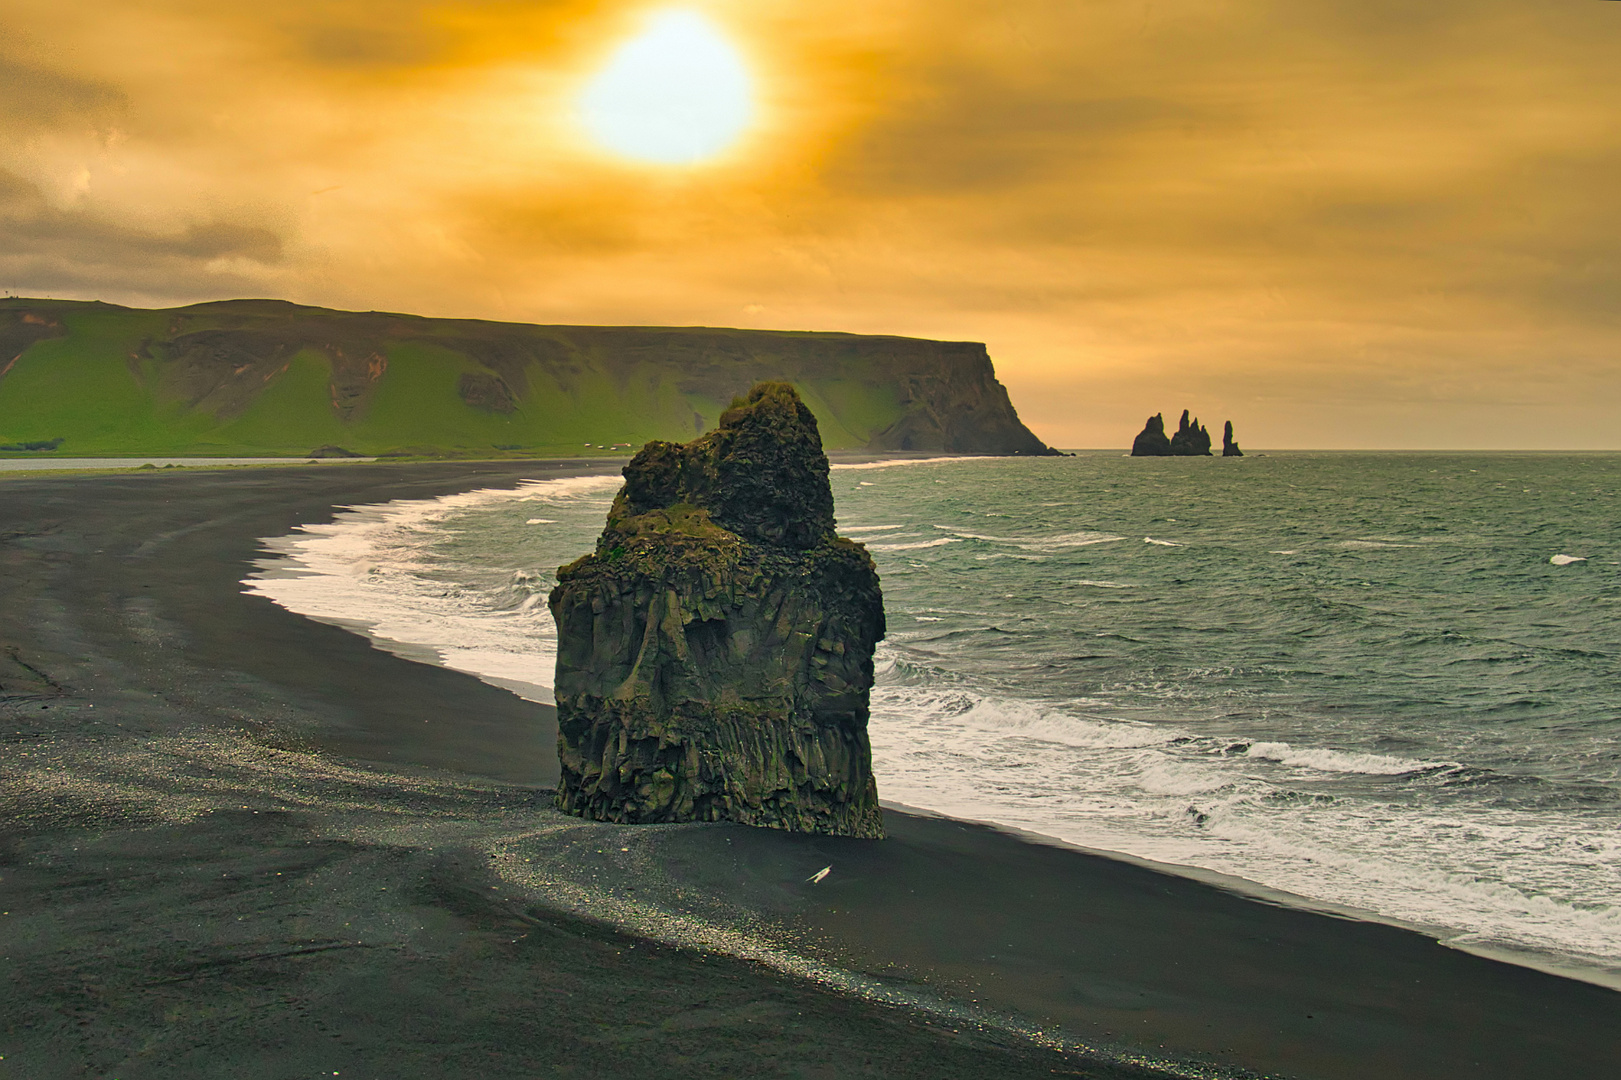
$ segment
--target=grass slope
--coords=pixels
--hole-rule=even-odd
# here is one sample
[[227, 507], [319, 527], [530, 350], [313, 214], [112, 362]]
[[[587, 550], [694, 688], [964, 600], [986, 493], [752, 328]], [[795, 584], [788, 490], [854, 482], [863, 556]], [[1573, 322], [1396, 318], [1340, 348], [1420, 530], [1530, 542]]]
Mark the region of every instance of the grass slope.
[[0, 299], [0, 446], [63, 440], [51, 456], [119, 454], [303, 455], [320, 446], [338, 446], [355, 453], [474, 457], [567, 455], [656, 439], [686, 440], [713, 425], [730, 398], [762, 379], [791, 380], [818, 418], [826, 447], [1040, 453], [1045, 449], [1018, 421], [981, 345], [869, 336], [696, 328], [551, 327], [325, 310], [272, 301], [231, 301], [149, 312], [93, 302]]

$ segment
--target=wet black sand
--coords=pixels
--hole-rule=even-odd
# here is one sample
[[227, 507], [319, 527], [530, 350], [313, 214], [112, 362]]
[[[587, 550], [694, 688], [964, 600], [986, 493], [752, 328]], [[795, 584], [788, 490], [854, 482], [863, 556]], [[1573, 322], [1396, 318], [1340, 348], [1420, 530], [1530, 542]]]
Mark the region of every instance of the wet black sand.
[[[0, 1033], [0, 1077], [603, 1076], [1151, 1076], [1121, 1060], [1155, 1058], [1184, 1075], [1275, 1074], [1302, 1077], [1608, 1077], [1621, 1075], [1621, 993], [1447, 950], [1413, 933], [1267, 905], [1197, 882], [949, 821], [891, 813], [891, 840], [877, 843], [798, 837], [733, 827], [622, 828], [577, 822], [549, 812], [543, 787], [555, 776], [550, 712], [469, 677], [388, 656], [347, 631], [310, 622], [239, 591], [260, 538], [330, 517], [331, 508], [579, 472], [578, 465], [501, 463], [221, 470], [0, 480]], [[1117, 1052], [1114, 1057], [1056, 1051], [1018, 1029]], [[803, 879], [829, 863], [835, 869], [819, 886]]]

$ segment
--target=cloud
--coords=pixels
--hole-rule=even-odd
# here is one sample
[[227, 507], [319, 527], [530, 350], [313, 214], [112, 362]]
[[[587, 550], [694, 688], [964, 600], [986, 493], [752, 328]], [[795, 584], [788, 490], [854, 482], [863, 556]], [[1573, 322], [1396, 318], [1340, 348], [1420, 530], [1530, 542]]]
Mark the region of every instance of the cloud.
[[0, 131], [16, 136], [72, 124], [77, 127], [88, 125], [104, 131], [124, 116], [128, 108], [127, 96], [108, 83], [34, 66], [20, 59], [0, 56]]
[[284, 260], [283, 240], [270, 230], [219, 220], [201, 221], [169, 233], [138, 229], [83, 208], [59, 208], [50, 204], [38, 187], [11, 173], [0, 171], [0, 282], [8, 291], [23, 294], [58, 291], [80, 294], [104, 288], [118, 293], [163, 298], [239, 290], [263, 283], [264, 273]]
[[[761, 122], [732, 157], [695, 170], [653, 170], [610, 159], [585, 142], [570, 113], [577, 87], [648, 10], [628, 0], [287, 0], [276, 5], [233, 0], [11, 0], [0, 72], [0, 274], [8, 287], [135, 301], [190, 301], [252, 292], [316, 303], [542, 321], [775, 325], [987, 340], [1016, 397], [1028, 386], [1045, 438], [1071, 445], [1127, 440], [1144, 416], [1194, 392], [1230, 411], [1247, 446], [1324, 436], [1326, 427], [1296, 424], [1298, 402], [1346, 402], [1340, 445], [1399, 432], [1408, 402], [1456, 412], [1455, 434], [1488, 430], [1467, 417], [1568, 392], [1594, 402], [1621, 399], [1621, 206], [1612, 193], [1621, 168], [1621, 81], [1613, 76], [1621, 3], [1502, 0], [1156, 0], [1152, 5], [1096, 0], [693, 0], [734, 36], [759, 79]], [[1522, 439], [1557, 439], [1561, 424], [1538, 412]]]

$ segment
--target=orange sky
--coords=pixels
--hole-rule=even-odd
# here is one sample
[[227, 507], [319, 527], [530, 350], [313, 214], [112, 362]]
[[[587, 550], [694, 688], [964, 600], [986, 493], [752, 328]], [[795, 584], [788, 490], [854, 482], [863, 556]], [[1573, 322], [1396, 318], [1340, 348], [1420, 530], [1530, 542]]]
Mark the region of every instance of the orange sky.
[[584, 83], [660, 4], [586, 0], [423, 2], [416, 0], [5, 0], [0, 7], [0, 290], [153, 305], [269, 295], [319, 305], [546, 322], [718, 325], [892, 333], [986, 341], [1022, 415], [1039, 435], [1060, 447], [1127, 446], [1147, 413], [1191, 408], [1213, 426], [1231, 418], [1245, 447], [1621, 448], [1621, 3], [1592, 0], [705, 0], [674, 5], [703, 13], [737, 45], [757, 82], [758, 121], [725, 157], [695, 167], [639, 166], [599, 151], [578, 127], [572, 105]]

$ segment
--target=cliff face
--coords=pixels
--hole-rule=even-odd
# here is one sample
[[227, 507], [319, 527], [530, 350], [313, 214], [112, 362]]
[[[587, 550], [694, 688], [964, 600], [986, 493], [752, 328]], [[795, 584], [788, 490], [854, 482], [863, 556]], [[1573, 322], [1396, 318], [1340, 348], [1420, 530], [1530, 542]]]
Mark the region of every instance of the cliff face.
[[631, 462], [595, 552], [562, 569], [549, 602], [560, 633], [555, 690], [559, 715], [560, 807], [571, 813], [616, 822], [734, 821], [791, 830], [868, 837], [883, 835], [866, 728], [875, 644], [886, 632], [877, 574], [864, 547], [834, 535], [833, 503], [815, 417], [786, 384], [762, 384], [724, 414], [718, 429], [687, 445], [651, 442]]
[[820, 423], [826, 445], [835, 448], [1030, 455], [1055, 453], [1023, 426], [982, 344], [846, 334], [691, 328], [546, 326], [328, 310], [266, 300], [229, 301], [152, 311], [73, 301], [0, 299], [0, 442], [65, 439], [62, 452], [304, 453], [328, 445], [370, 455], [394, 451], [488, 456], [492, 452], [559, 454], [664, 439], [686, 440], [714, 426], [726, 403], [759, 381], [791, 381]]

